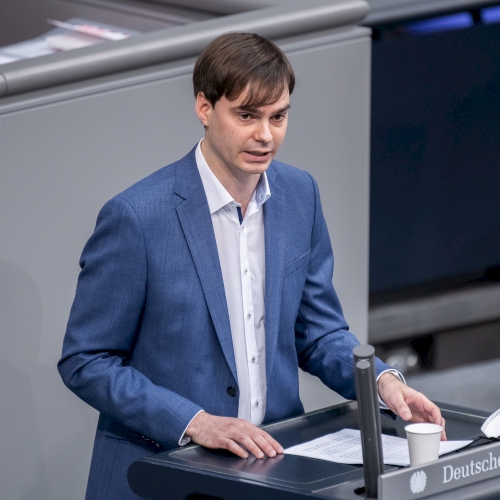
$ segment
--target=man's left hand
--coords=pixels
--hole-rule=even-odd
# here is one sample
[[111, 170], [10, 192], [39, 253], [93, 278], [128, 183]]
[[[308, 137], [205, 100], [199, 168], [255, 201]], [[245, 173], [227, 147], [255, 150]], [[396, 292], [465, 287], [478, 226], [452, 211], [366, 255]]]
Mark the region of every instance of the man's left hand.
[[391, 373], [388, 372], [383, 374], [378, 381], [378, 389], [380, 397], [390, 409], [404, 420], [415, 422], [431, 422], [442, 426], [443, 430], [441, 436], [441, 440], [446, 440], [445, 425], [445, 420], [442, 416], [439, 408], [425, 396], [421, 393], [407, 386]]

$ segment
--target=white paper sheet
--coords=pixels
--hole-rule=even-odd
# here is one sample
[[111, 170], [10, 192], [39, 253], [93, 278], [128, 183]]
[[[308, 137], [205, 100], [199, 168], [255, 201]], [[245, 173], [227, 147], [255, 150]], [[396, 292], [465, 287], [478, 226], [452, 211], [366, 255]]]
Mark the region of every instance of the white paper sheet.
[[47, 22], [58, 27], [91, 36], [106, 40], [116, 41], [128, 38], [130, 35], [123, 32], [101, 26], [86, 23], [84, 24], [73, 24], [69, 22], [63, 22], [49, 19]]
[[19, 60], [19, 58], [9, 56], [1, 54], [0, 55], [0, 64], [5, 64]]
[[62, 50], [69, 50], [83, 47], [108, 40], [122, 40], [132, 35], [138, 34], [138, 32], [101, 23], [99, 23], [78, 18], [72, 18], [65, 22], [53, 21], [48, 22], [57, 26], [46, 34], [33, 39], [3, 47], [0, 47], [0, 64], [5, 64], [17, 60], [37, 57], [55, 53]]
[[51, 49], [61, 51], [72, 50], [100, 43], [105, 40], [75, 32], [70, 32], [70, 33], [55, 35], [46, 37], [45, 42]]
[[54, 52], [54, 50], [47, 46], [45, 40], [37, 39], [32, 40], [4, 47], [3, 49], [4, 55], [8, 55], [19, 59], [32, 58], [36, 57], [50, 54]]
[[[362, 465], [363, 461], [360, 430], [351, 429], [344, 429], [335, 433], [327, 435], [305, 443], [286, 449], [284, 454], [290, 454], [319, 459], [326, 460], [338, 463]], [[387, 464], [401, 466], [407, 466], [410, 464], [407, 439], [382, 434], [382, 441], [384, 463]], [[446, 454], [464, 447], [471, 443], [471, 439], [462, 441], [442, 441], [440, 444], [440, 455]]]

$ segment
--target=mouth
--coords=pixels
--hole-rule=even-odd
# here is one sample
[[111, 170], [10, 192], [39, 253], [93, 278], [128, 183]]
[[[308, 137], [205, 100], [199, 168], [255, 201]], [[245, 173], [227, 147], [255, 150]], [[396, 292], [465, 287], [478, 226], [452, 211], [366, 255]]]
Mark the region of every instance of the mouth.
[[246, 154], [251, 156], [261, 158], [263, 159], [268, 157], [270, 153], [270, 151], [245, 151]]

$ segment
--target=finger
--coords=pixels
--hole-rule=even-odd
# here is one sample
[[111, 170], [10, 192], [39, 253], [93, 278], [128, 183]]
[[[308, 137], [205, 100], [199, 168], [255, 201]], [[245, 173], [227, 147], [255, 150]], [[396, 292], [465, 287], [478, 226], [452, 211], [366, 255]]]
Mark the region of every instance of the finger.
[[393, 401], [391, 401], [391, 406], [396, 413], [404, 420], [411, 420], [413, 417], [412, 413], [408, 405], [407, 405], [403, 396], [400, 392], [397, 396], [395, 396]]
[[264, 457], [264, 453], [260, 447], [256, 444], [254, 440], [244, 433], [241, 433], [232, 438], [233, 440], [242, 445], [251, 453], [257, 458], [260, 459]]
[[239, 434], [246, 435], [251, 441], [251, 443], [246, 441], [245, 436], [229, 436], [237, 442], [241, 439], [244, 440], [240, 442], [251, 452], [255, 454], [258, 458], [262, 458], [263, 456], [259, 455], [257, 450], [254, 451], [253, 444], [270, 457], [274, 457], [278, 453], [282, 454], [284, 451], [282, 446], [271, 436], [263, 430], [244, 420], [239, 420], [237, 429], [233, 429]]
[[408, 394], [405, 394], [409, 387], [399, 382], [397, 384], [392, 382], [387, 389], [387, 383], [384, 387], [383, 401], [385, 402], [389, 409], [405, 420], [410, 420], [412, 417], [412, 413], [408, 405], [405, 400], [408, 399]]
[[[423, 416], [422, 421], [428, 421], [436, 424], [442, 426], [441, 440], [446, 442], [447, 438], [445, 429], [446, 423], [445, 419], [442, 416], [440, 409], [433, 403], [428, 399], [424, 406], [425, 412], [421, 412]], [[424, 395], [425, 400], [426, 399]]]
[[277, 451], [273, 445], [269, 442], [267, 438], [271, 437], [268, 435], [256, 434], [253, 438], [255, 442], [259, 447], [261, 449], [262, 449], [265, 454], [270, 457], [275, 457], [277, 453]]
[[440, 421], [435, 423], [438, 423], [442, 428], [441, 437], [441, 441], [446, 441], [447, 439], [445, 427], [446, 426], [446, 422], [444, 418], [442, 416], [440, 420]]
[[284, 451], [283, 447], [270, 435], [266, 432], [265, 431], [261, 431], [263, 436], [266, 440], [273, 448], [277, 453], [282, 454]]
[[[445, 428], [446, 422], [442, 415], [440, 410], [438, 406], [421, 393], [416, 393], [416, 398], [414, 399], [414, 403], [417, 410], [421, 413], [420, 417], [422, 421], [429, 421], [436, 424], [440, 425], [443, 429], [441, 433], [441, 440], [447, 440]], [[418, 412], [415, 410], [414, 415]]]
[[442, 419], [442, 424], [443, 430], [441, 434], [441, 440], [445, 441], [447, 440], [446, 429], [445, 431], [446, 421], [443, 417]]
[[418, 393], [419, 398], [415, 401], [415, 405], [421, 406], [424, 418], [427, 417], [428, 421], [435, 423], [444, 427], [445, 423], [445, 419], [443, 418], [440, 410], [438, 406], [422, 394]]
[[234, 441], [230, 439], [224, 438], [223, 438], [219, 444], [219, 448], [228, 450], [229, 451], [242, 458], [248, 458], [248, 453], [240, 446]]

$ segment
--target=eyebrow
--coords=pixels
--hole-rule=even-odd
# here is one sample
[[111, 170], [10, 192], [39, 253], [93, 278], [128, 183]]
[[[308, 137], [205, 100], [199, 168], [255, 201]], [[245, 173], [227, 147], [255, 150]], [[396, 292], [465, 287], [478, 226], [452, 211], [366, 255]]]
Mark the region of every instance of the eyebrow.
[[[239, 106], [234, 109], [237, 111], [242, 111], [249, 112], [257, 114], [259, 114], [259, 108], [256, 108], [252, 106]], [[289, 110], [291, 107], [290, 103], [282, 108], [276, 111], [273, 115], [281, 114], [282, 113]]]

